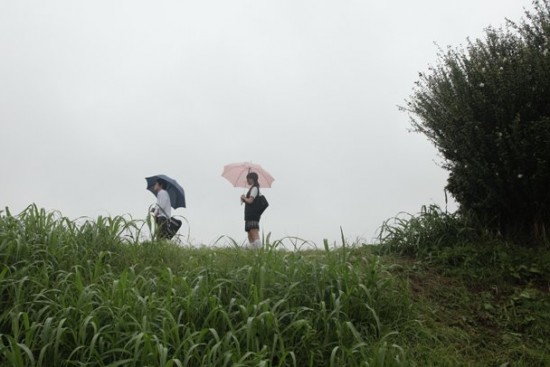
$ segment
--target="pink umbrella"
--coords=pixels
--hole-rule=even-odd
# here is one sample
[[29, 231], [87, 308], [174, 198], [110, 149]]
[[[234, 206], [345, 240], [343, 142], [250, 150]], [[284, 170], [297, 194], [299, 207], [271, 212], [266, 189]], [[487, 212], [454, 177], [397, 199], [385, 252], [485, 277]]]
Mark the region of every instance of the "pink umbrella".
[[258, 180], [261, 188], [270, 188], [274, 178], [264, 169], [260, 165], [249, 162], [243, 162], [239, 163], [234, 163], [224, 166], [224, 169], [222, 175], [225, 178], [235, 187], [249, 188], [249, 186], [246, 180], [246, 177], [249, 172], [254, 172], [258, 174], [259, 180]]

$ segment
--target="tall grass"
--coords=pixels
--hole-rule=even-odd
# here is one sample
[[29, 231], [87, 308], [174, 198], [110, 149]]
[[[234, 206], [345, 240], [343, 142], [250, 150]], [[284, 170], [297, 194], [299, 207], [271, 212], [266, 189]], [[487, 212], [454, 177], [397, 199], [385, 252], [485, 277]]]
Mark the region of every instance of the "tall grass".
[[141, 224], [121, 217], [105, 218], [77, 223], [58, 214], [32, 206], [18, 215], [12, 215], [7, 208], [0, 216], [0, 362], [8, 366], [362, 366], [409, 366], [406, 350], [398, 344], [403, 340], [402, 333], [411, 328], [411, 303], [403, 284], [394, 277], [376, 256], [367, 255], [363, 249], [344, 248], [307, 252], [278, 250], [278, 243], [267, 237], [265, 249], [250, 252], [238, 247], [214, 249], [182, 247], [167, 241], [139, 242], [139, 236], [126, 236], [128, 232], [139, 234]]
[[381, 249], [387, 252], [397, 253], [404, 255], [428, 255], [430, 251], [453, 246], [459, 243], [473, 243], [482, 240], [481, 232], [468, 217], [454, 213], [443, 212], [437, 205], [423, 206], [419, 213], [415, 215], [404, 213], [393, 218], [386, 220], [382, 225], [379, 232], [379, 242], [383, 245]]
[[453, 272], [474, 278], [485, 279], [490, 276], [494, 279], [499, 278], [506, 281], [516, 280], [526, 282], [540, 280], [544, 281], [546, 274], [544, 270], [550, 262], [550, 252], [543, 246], [536, 248], [525, 247], [521, 244], [509, 242], [492, 234], [474, 222], [467, 216], [443, 212], [438, 206], [432, 205], [428, 207], [423, 206], [417, 215], [403, 214], [397, 217], [389, 219], [382, 225], [379, 235], [380, 246], [377, 250], [381, 254], [395, 254], [411, 256], [434, 265], [445, 265], [445, 272]]

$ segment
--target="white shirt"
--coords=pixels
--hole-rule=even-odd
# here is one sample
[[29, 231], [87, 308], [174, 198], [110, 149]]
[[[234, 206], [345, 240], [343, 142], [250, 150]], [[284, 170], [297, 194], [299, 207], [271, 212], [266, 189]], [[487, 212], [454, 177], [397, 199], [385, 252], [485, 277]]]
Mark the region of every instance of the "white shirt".
[[253, 186], [250, 192], [250, 197], [253, 198], [257, 197], [258, 195], [258, 189], [255, 185], [254, 188]]
[[157, 201], [156, 205], [157, 205], [156, 213], [154, 213], [158, 216], [162, 216], [165, 217], [169, 219], [171, 216], [171, 206], [170, 199], [169, 195], [166, 190], [161, 189], [157, 194]]

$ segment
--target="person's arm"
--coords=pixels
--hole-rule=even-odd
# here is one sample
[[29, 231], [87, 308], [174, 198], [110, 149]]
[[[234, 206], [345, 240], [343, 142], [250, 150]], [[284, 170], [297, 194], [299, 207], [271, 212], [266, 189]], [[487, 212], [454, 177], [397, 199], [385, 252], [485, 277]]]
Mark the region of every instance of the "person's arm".
[[153, 207], [152, 207], [150, 211], [155, 217], [158, 216], [159, 212], [159, 203], [160, 201], [158, 193], [157, 196], [157, 200]]
[[249, 199], [248, 197], [247, 199], [245, 195], [243, 195], [241, 196], [241, 200], [246, 203], [251, 205], [258, 193], [258, 190], [255, 186], [251, 191]]
[[254, 202], [254, 197], [250, 196], [249, 198], [246, 198], [243, 194], [241, 198], [242, 200], [242, 201], [248, 204], [252, 204], [253, 200]]

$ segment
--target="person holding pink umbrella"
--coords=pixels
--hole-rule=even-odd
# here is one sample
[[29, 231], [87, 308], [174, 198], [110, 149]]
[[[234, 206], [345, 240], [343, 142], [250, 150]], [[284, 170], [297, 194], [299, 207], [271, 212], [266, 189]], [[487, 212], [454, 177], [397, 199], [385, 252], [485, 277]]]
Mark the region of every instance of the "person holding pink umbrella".
[[241, 195], [241, 202], [245, 204], [245, 230], [248, 234], [249, 246], [252, 248], [260, 248], [262, 245], [259, 235], [259, 223], [261, 216], [257, 211], [255, 206], [253, 205], [255, 200], [259, 195], [259, 189], [258, 174], [254, 172], [249, 172], [246, 177], [247, 182], [250, 187], [246, 195]]
[[241, 195], [241, 203], [245, 203], [245, 230], [248, 234], [249, 248], [258, 248], [262, 246], [259, 231], [259, 223], [262, 214], [269, 204], [266, 198], [260, 192], [260, 185], [264, 188], [270, 188], [275, 179], [264, 169], [260, 165], [249, 162], [242, 162], [225, 165], [221, 176], [225, 178], [235, 187], [247, 188], [249, 189], [246, 195]]

